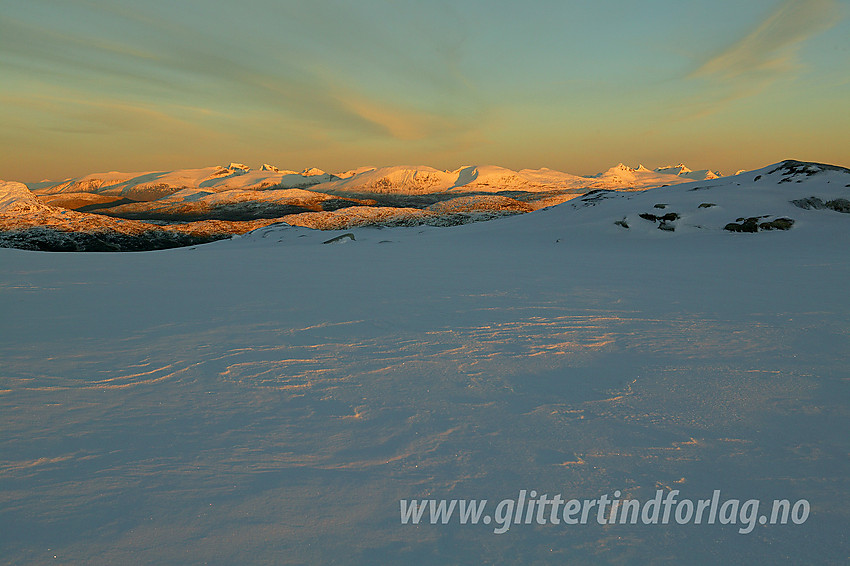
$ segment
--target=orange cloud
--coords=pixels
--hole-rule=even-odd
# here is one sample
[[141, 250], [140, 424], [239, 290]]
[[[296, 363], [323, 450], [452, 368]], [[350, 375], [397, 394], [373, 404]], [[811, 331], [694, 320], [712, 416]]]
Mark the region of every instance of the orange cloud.
[[408, 109], [403, 109], [381, 102], [350, 94], [338, 99], [341, 106], [358, 117], [372, 124], [382, 131], [399, 140], [408, 141], [423, 139], [441, 131], [452, 130], [458, 128], [444, 117]]

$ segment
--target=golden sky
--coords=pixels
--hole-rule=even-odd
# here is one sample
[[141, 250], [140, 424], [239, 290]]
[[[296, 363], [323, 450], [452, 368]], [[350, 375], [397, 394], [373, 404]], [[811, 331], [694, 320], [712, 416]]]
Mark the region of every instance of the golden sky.
[[596, 2], [428, 1], [200, 1], [6, 0], [0, 18], [0, 179], [29, 181], [64, 178], [108, 170], [134, 171], [196, 167], [240, 161], [255, 167], [267, 162], [289, 170], [311, 167], [340, 171], [362, 165], [412, 164], [451, 169], [467, 164], [496, 164], [516, 169], [546, 167], [590, 175], [620, 162], [651, 167], [683, 162], [693, 169], [712, 168], [728, 174], [792, 158], [850, 166], [850, 5], [839, 0], [721, 0], [706, 2], [601, 0]]

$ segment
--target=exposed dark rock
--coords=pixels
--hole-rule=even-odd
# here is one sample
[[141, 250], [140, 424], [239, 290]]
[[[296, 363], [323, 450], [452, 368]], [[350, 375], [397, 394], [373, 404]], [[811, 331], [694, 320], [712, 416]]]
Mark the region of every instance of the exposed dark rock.
[[661, 209], [662, 209], [666, 208], [667, 204], [661, 203], [654, 205], [654, 208]]
[[702, 203], [698, 205], [698, 208], [708, 208], [716, 206], [716, 204], [714, 203], [709, 203], [705, 202], [707, 203]]
[[639, 216], [644, 219], [655, 222], [656, 221], [674, 221], [679, 219], [680, 215], [674, 212], [670, 212], [663, 215], [664, 216], [659, 216], [649, 213], [640, 213]]
[[759, 229], [764, 230], [787, 230], [791, 228], [794, 224], [794, 220], [789, 218], [779, 218], [769, 222], [759, 223]]
[[739, 219], [737, 223], [729, 223], [723, 229], [734, 232], [746, 232], [753, 233], [758, 231], [758, 216], [745, 219]]
[[793, 160], [786, 160], [774, 169], [767, 173], [770, 174], [780, 171], [786, 176], [779, 182], [789, 182], [792, 177], [799, 175], [811, 176], [826, 171], [836, 171], [850, 174], [850, 169], [838, 166], [812, 162], [804, 162]]
[[838, 212], [845, 213], [850, 213], [850, 200], [842, 198], [838, 198], [827, 202], [826, 205], [829, 208]]
[[778, 218], [768, 222], [763, 222], [759, 223], [759, 219], [768, 217], [766, 216], [760, 216], [756, 217], [750, 217], [745, 219], [741, 218], [735, 223], [729, 223], [723, 229], [734, 232], [748, 232], [752, 233], [760, 230], [787, 230], [791, 228], [795, 221], [789, 218]]
[[[600, 201], [617, 196], [621, 194], [617, 191], [606, 189], [594, 189], [586, 193], [578, 200], [586, 206], [594, 206]], [[574, 209], [576, 206], [574, 203]]]
[[800, 208], [808, 210], [813, 209], [825, 209], [825, 204], [822, 200], [817, 197], [805, 197], [807, 198], [792, 200], [790, 203]]
[[669, 222], [662, 220], [659, 225], [658, 227], [660, 230], [669, 231], [675, 231], [675, 225]]
[[323, 244], [329, 244], [338, 243], [343, 241], [347, 239], [355, 242], [355, 236], [351, 233], [346, 233], [335, 237], [323, 242]]
[[801, 199], [792, 200], [791, 203], [800, 208], [808, 210], [813, 209], [828, 209], [843, 213], [850, 213], [850, 200], [842, 198], [840, 198], [824, 202], [819, 197], [809, 197]]
[[79, 232], [61, 231], [46, 227], [33, 227], [27, 229], [10, 231], [0, 234], [0, 247], [8, 247], [28, 250], [62, 252], [82, 252], [149, 251], [174, 248], [206, 243], [218, 240], [230, 238], [230, 234], [197, 235], [175, 232], [154, 230], [134, 235], [107, 231], [93, 232]]
[[629, 226], [625, 218], [621, 219], [623, 220], [618, 220], [613, 223], [624, 228], [629, 229]]
[[759, 217], [750, 217], [745, 220], [742, 224], [742, 231], [747, 232], [757, 232], [758, 228], [758, 221]]

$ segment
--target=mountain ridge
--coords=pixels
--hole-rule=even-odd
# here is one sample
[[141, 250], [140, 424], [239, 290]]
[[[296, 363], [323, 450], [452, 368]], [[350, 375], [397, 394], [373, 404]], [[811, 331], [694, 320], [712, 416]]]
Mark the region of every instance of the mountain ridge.
[[[302, 188], [244, 189], [194, 186], [166, 192], [157, 198], [128, 199], [127, 175], [111, 171], [105, 180], [92, 177], [63, 182], [55, 192], [49, 187], [30, 191], [24, 183], [0, 181], [0, 247], [63, 251], [134, 251], [200, 244], [244, 234], [276, 223], [331, 231], [366, 226], [449, 226], [529, 213], [561, 204], [561, 211], [597, 208], [596, 212], [571, 216], [565, 221], [576, 224], [605, 213], [596, 230], [624, 230], [634, 233], [667, 233], [708, 229], [741, 232], [792, 228], [797, 219], [819, 214], [850, 211], [850, 168], [788, 159], [754, 171], [696, 181], [676, 175], [682, 182], [639, 189], [628, 181], [638, 175], [655, 183], [671, 174], [619, 165], [596, 178], [596, 187], [569, 188], [574, 176], [546, 169], [513, 171], [495, 166], [465, 166], [449, 172], [425, 167], [369, 168], [353, 175]], [[240, 164], [230, 164], [228, 168], [184, 170], [170, 178], [228, 178], [270, 173], [290, 177], [292, 172], [253, 171]], [[66, 188], [85, 186], [92, 192], [66, 192]], [[144, 173], [147, 181], [163, 179], [158, 173]], [[325, 178], [332, 174], [311, 169], [313, 176]], [[673, 167], [680, 174], [692, 173], [682, 165]], [[141, 197], [151, 197], [150, 187], [142, 187]], [[393, 186], [406, 186], [406, 192], [392, 193]]]
[[[205, 188], [217, 191], [236, 189], [253, 190], [318, 187], [320, 191], [403, 192], [408, 189], [416, 193], [457, 189], [471, 184], [475, 187], [489, 186], [504, 189], [523, 187], [533, 190], [601, 188], [600, 179], [606, 179], [606, 174], [618, 171], [631, 173], [630, 181], [638, 188], [702, 179], [684, 177], [681, 173], [698, 174], [680, 164], [681, 171], [667, 173], [660, 168], [652, 171], [642, 166], [632, 169], [621, 163], [605, 172], [585, 177], [547, 168], [514, 170], [495, 165], [467, 165], [454, 170], [442, 170], [424, 165], [415, 166], [403, 165], [380, 167], [361, 167], [335, 174], [311, 166], [298, 172], [265, 163], [257, 170], [243, 164], [233, 162], [226, 166], [217, 166], [159, 171], [93, 173], [53, 183], [44, 181], [26, 184], [36, 193], [42, 195], [61, 193], [83, 192], [126, 196], [133, 192], [137, 200], [151, 200], [187, 188]], [[705, 169], [706, 174], [716, 175]]]

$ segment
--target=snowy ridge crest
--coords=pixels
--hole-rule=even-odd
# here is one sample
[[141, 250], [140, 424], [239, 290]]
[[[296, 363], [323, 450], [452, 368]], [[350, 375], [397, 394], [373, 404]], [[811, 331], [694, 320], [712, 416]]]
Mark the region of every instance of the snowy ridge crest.
[[294, 173], [267, 164], [255, 171], [239, 163], [202, 169], [128, 174], [115, 172], [73, 179], [54, 185], [40, 185], [32, 191], [22, 183], [0, 181], [0, 246], [69, 250], [158, 249], [221, 239], [278, 223], [324, 230], [372, 226], [457, 225], [534, 212], [572, 201], [568, 210], [576, 211], [562, 220], [568, 224], [582, 223], [604, 212], [598, 230], [621, 229], [630, 233], [720, 230], [739, 232], [798, 229], [811, 217], [833, 223], [845, 221], [818, 215], [850, 212], [850, 170], [841, 167], [790, 160], [730, 177], [714, 177], [711, 171], [695, 172], [680, 164], [651, 170], [645, 167], [631, 168], [621, 163], [596, 177], [582, 177], [542, 168], [517, 171], [495, 166], [465, 166], [451, 171], [422, 166], [363, 168], [337, 175], [313, 168]]
[[285, 169], [266, 163], [254, 170], [242, 163], [232, 162], [225, 166], [215, 166], [197, 169], [127, 173], [115, 172], [91, 174], [51, 184], [38, 183], [37, 193], [41, 195], [61, 193], [91, 193], [122, 196], [136, 201], [155, 200], [185, 189], [202, 189], [219, 192], [237, 189], [252, 190], [307, 188], [321, 192], [334, 192], [392, 194], [425, 194], [452, 191], [496, 192], [514, 190], [534, 191], [571, 190], [602, 188], [625, 188], [643, 189], [661, 185], [716, 178], [717, 174], [709, 170], [692, 171], [683, 165], [663, 167], [651, 170], [641, 165], [634, 169], [621, 163], [605, 172], [593, 176], [585, 177], [546, 168], [513, 170], [493, 165], [467, 165], [454, 170], [441, 170], [428, 166], [362, 167], [339, 173], [330, 173], [315, 167], [309, 167], [299, 171]]

